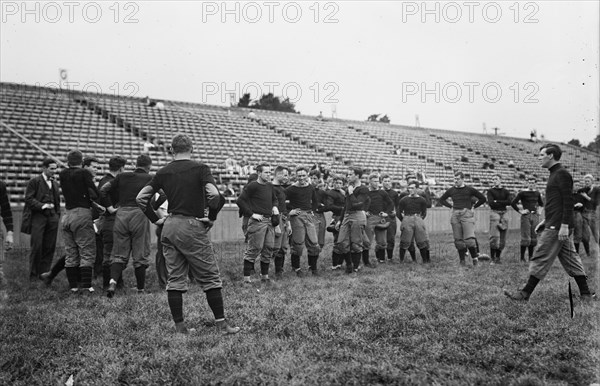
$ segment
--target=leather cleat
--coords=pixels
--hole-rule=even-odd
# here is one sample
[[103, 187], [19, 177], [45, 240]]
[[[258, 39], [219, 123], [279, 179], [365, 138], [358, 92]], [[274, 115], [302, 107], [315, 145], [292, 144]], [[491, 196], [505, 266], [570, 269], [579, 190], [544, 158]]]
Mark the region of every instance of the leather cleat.
[[477, 266], [478, 264], [478, 258], [476, 257], [472, 259], [472, 262], [473, 266]]
[[175, 325], [176, 331], [177, 333], [186, 334], [192, 333], [196, 331], [194, 328], [187, 328], [186, 323], [184, 322], [176, 322]]
[[503, 291], [505, 296], [506, 296], [512, 300], [519, 301], [525, 301], [525, 302], [529, 300], [530, 294], [524, 291], [512, 292], [509, 291], [505, 289]]
[[53, 279], [51, 276], [51, 272], [45, 272], [40, 275], [40, 279], [43, 281], [46, 286], [50, 286], [53, 280]]
[[371, 263], [370, 263], [366, 264], [365, 263], [365, 267], [366, 267], [373, 269], [377, 267], [373, 264]]
[[216, 321], [216, 325], [220, 330], [223, 336], [224, 335], [231, 335], [236, 334], [241, 331], [239, 327], [233, 327], [228, 324], [225, 320], [220, 320], [222, 321]]
[[597, 301], [597, 298], [596, 293], [592, 293], [590, 294], [584, 294], [580, 295], [580, 300], [587, 303], [588, 302]]
[[297, 276], [298, 277], [304, 277], [304, 274], [300, 268], [296, 269], [295, 268], [295, 272]]

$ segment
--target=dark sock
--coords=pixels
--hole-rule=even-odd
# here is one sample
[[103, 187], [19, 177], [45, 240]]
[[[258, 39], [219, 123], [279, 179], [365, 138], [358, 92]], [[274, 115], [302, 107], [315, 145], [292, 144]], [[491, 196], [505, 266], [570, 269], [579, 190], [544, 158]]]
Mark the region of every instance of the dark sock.
[[207, 301], [213, 313], [216, 320], [224, 319], [224, 307], [221, 288], [214, 288], [206, 291], [206, 295]]
[[65, 268], [66, 256], [63, 256], [60, 258], [56, 262], [51, 268], [50, 278], [53, 279]]
[[459, 258], [460, 261], [463, 262], [465, 261], [466, 251], [467, 250], [458, 250]]
[[281, 272], [283, 271], [284, 261], [284, 255], [283, 250], [279, 249], [275, 254], [275, 260], [274, 258], [275, 271], [277, 272]]
[[300, 256], [293, 254], [291, 256], [291, 261], [292, 267], [295, 271], [296, 270], [300, 268]]
[[540, 280], [533, 276], [529, 276], [528, 282], [522, 290], [523, 291], [528, 293], [531, 294], [535, 289]]
[[414, 246], [412, 246], [412, 247], [408, 249], [410, 255], [412, 260], [413, 260], [415, 263], [417, 259], [416, 258], [416, 249], [415, 251]]
[[497, 261], [500, 261], [502, 251], [501, 249], [497, 249], [496, 251], [496, 255]]
[[137, 287], [138, 290], [142, 290], [145, 288], [145, 284], [146, 270], [147, 266], [143, 265], [143, 266], [135, 268], [134, 271], [136, 279]]
[[579, 253], [580, 243], [574, 243], [574, 247], [575, 247], [577, 253]]
[[333, 267], [337, 266], [341, 264], [340, 259], [340, 257], [338, 253], [334, 252], [332, 252], [332, 265]]
[[92, 283], [93, 267], [80, 267], [79, 271], [82, 288], [88, 288], [92, 287]]
[[588, 295], [591, 293], [587, 282], [587, 277], [583, 275], [579, 275], [581, 276], [574, 276], [574, 278], [579, 288], [580, 294], [583, 295]]
[[261, 275], [268, 275], [269, 271], [270, 263], [265, 262], [261, 262], [260, 265], [261, 271]]
[[356, 270], [358, 269], [360, 265], [361, 257], [362, 253], [361, 252], [357, 252], [355, 253], [351, 253], [352, 265], [354, 270]]
[[68, 267], [65, 269], [66, 273], [69, 284], [70, 289], [77, 288], [78, 288], [79, 272], [79, 267]]
[[582, 242], [584, 246], [584, 249], [587, 255], [589, 256], [590, 254], [590, 249], [589, 242], [584, 240]]
[[103, 288], [108, 288], [110, 279], [111, 270], [110, 266], [106, 265], [103, 265]]
[[401, 248], [399, 252], [399, 258], [401, 262], [404, 261], [405, 255], [407, 250], [402, 248]]
[[342, 255], [343, 261], [345, 262], [346, 266], [346, 271], [347, 273], [351, 273], [353, 269], [352, 254], [349, 252]]
[[243, 263], [243, 275], [245, 276], [249, 276], [251, 275], [253, 270], [254, 270], [254, 263], [247, 260], [244, 260]]
[[428, 250], [426, 248], [422, 248], [421, 250], [420, 248], [420, 253], [422, 258], [422, 262], [425, 263], [427, 263], [429, 261], [428, 256]]
[[363, 262], [365, 265], [369, 264], [369, 252], [371, 252], [367, 249], [362, 251], [362, 258]]
[[167, 293], [169, 307], [173, 318], [174, 322], [177, 323], [183, 322], [183, 311], [182, 306], [183, 308], [182, 292], [174, 290], [168, 290]]
[[111, 279], [117, 281], [121, 278], [122, 272], [125, 268], [123, 263], [114, 263], [114, 261], [111, 265]]
[[392, 248], [388, 248], [387, 251], [387, 256], [388, 260], [392, 260], [393, 258], [393, 253], [394, 249]]
[[380, 261], [385, 261], [386, 255], [386, 251], [385, 249], [381, 249], [376, 251], [377, 259]]
[[528, 245], [528, 253], [529, 259], [531, 259], [533, 255], [535, 246], [530, 245], [529, 247]]
[[525, 253], [528, 247], [526, 246], [521, 246], [520, 249], [520, 254], [521, 260], [525, 260]]
[[478, 257], [478, 251], [477, 247], [469, 247], [468, 249], [470, 254], [473, 259]]
[[311, 271], [317, 271], [317, 267], [318, 255], [314, 256], [310, 256], [309, 254], [308, 259], [309, 263], [309, 267]]

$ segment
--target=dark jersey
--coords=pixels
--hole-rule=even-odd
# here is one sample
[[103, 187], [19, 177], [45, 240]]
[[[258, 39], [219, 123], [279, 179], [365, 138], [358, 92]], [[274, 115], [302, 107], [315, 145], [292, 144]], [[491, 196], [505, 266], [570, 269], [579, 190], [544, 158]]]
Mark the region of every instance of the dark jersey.
[[378, 214], [381, 212], [385, 212], [389, 214], [395, 209], [391, 199], [385, 191], [377, 189], [379, 190], [369, 190], [370, 204], [366, 210], [372, 214]]
[[559, 163], [554, 165], [549, 169], [550, 175], [547, 182], [546, 191], [545, 216], [545, 226], [559, 228], [561, 224], [568, 224], [571, 228], [573, 224], [573, 180], [569, 172]]
[[251, 216], [254, 214], [259, 214], [265, 216], [270, 216], [272, 213], [272, 208], [278, 204], [278, 202], [274, 187], [270, 182], [268, 183], [262, 184], [257, 181], [254, 181], [246, 185], [237, 201], [237, 203], [240, 208], [244, 216]]
[[113, 180], [105, 183], [100, 190], [101, 199], [104, 206], [135, 207], [137, 207], [136, 198], [139, 192], [153, 177], [143, 169], [139, 168], [134, 171], [121, 173]]
[[302, 187], [294, 185], [289, 186], [285, 191], [286, 195], [286, 199], [289, 201], [288, 206], [288, 210], [297, 209], [308, 211], [316, 209], [316, 203], [317, 199], [315, 189], [310, 183], [309, 185]]
[[93, 181], [93, 176], [89, 171], [82, 168], [74, 167], [70, 167], [62, 170], [59, 174], [59, 178], [63, 195], [65, 199], [65, 206], [67, 210], [77, 208], [91, 208], [91, 201], [99, 199], [99, 193], [96, 186]]
[[[470, 186], [466, 185], [461, 187], [452, 187], [445, 192], [440, 198], [440, 203], [445, 206], [450, 208], [457, 209], [466, 209], [476, 208], [480, 206], [487, 201], [486, 200], [485, 196], [477, 190]], [[474, 205], [471, 198], [475, 196], [478, 200]], [[452, 198], [453, 203], [451, 206], [446, 199]]]
[[527, 209], [531, 212], [535, 212], [538, 207], [544, 207], [540, 192], [536, 190], [524, 190], [519, 192], [516, 197], [512, 200], [511, 205], [515, 211], [519, 211], [517, 205], [520, 201], [522, 205], [523, 209]]
[[511, 204], [510, 196], [510, 192], [506, 189], [501, 187], [493, 187], [487, 190], [487, 199], [490, 209], [500, 211], [506, 211], [507, 206]]
[[406, 196], [401, 199], [399, 203], [398, 208], [399, 212], [406, 216], [418, 214], [423, 218], [425, 218], [427, 213], [427, 204], [426, 199], [419, 195], [415, 197], [413, 196]]

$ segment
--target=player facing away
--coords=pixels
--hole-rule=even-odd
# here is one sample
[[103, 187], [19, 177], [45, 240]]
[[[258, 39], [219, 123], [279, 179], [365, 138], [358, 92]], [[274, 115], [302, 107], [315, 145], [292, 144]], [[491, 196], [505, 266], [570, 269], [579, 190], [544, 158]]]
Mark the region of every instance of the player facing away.
[[[161, 240], [168, 274], [167, 288], [167, 299], [177, 332], [185, 334], [189, 331], [184, 321], [183, 312], [183, 295], [188, 289], [188, 270], [192, 270], [194, 277], [205, 293], [208, 304], [214, 314], [216, 325], [223, 334], [236, 334], [240, 328], [230, 326], [225, 319], [224, 304], [222, 294], [222, 283], [218, 266], [209, 236], [209, 230], [225, 202], [224, 197], [219, 193], [209, 167], [204, 164], [190, 160], [193, 148], [191, 139], [187, 135], [177, 134], [172, 140], [171, 147], [174, 160], [159, 170], [148, 184], [137, 194], [136, 201], [152, 223], [163, 223], [162, 238]], [[154, 194], [162, 189], [169, 202], [167, 218], [159, 218], [154, 211], [146, 210]]]

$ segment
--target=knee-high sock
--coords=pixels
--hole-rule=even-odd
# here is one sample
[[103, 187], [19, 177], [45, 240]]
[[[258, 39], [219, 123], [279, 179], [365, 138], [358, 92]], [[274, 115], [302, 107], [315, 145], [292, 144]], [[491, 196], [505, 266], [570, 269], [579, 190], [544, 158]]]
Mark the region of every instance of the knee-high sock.
[[522, 290], [523, 291], [528, 293], [531, 294], [535, 289], [540, 280], [533, 276], [529, 276], [528, 282]]
[[362, 258], [363, 262], [365, 265], [369, 264], [369, 252], [371, 252], [367, 249], [362, 251]]
[[65, 268], [66, 256], [67, 255], [64, 255], [60, 258], [59, 258], [51, 268], [50, 278], [53, 279]]
[[169, 307], [173, 318], [174, 322], [177, 323], [183, 322], [184, 318], [183, 317], [183, 308], [182, 291], [168, 290], [167, 293]]
[[142, 290], [145, 288], [145, 284], [146, 270], [147, 266], [143, 265], [144, 266], [136, 267], [134, 271], [136, 279], [137, 287], [138, 290]]
[[351, 252], [351, 256], [353, 268], [355, 270], [359, 269], [361, 258], [362, 253], [360, 252], [353, 252], [352, 254]]
[[243, 275], [245, 276], [249, 276], [251, 275], [253, 270], [254, 270], [254, 263], [247, 260], [244, 260], [243, 263]]
[[574, 278], [579, 288], [580, 294], [583, 295], [588, 295], [590, 294], [590, 290], [588, 286], [587, 279], [587, 277], [583, 275], [579, 276], [574, 276]]
[[268, 275], [269, 271], [269, 269], [270, 263], [265, 262], [261, 262], [260, 264], [261, 270], [261, 275]]
[[520, 254], [521, 260], [524, 260], [525, 258], [525, 252], [526, 252], [528, 247], [526, 246], [521, 246], [520, 249]]
[[66, 273], [69, 284], [70, 289], [74, 289], [78, 288], [79, 274], [79, 267], [67, 267], [66, 269]]
[[111, 265], [111, 279], [117, 281], [121, 278], [122, 272], [123, 271], [125, 267], [123, 263], [117, 263], [113, 262]]
[[92, 283], [93, 267], [80, 267], [79, 271], [80, 273], [81, 284], [82, 288], [88, 288], [92, 287]]
[[206, 295], [207, 301], [213, 313], [216, 320], [224, 319], [224, 307], [221, 288], [214, 288], [206, 291]]

